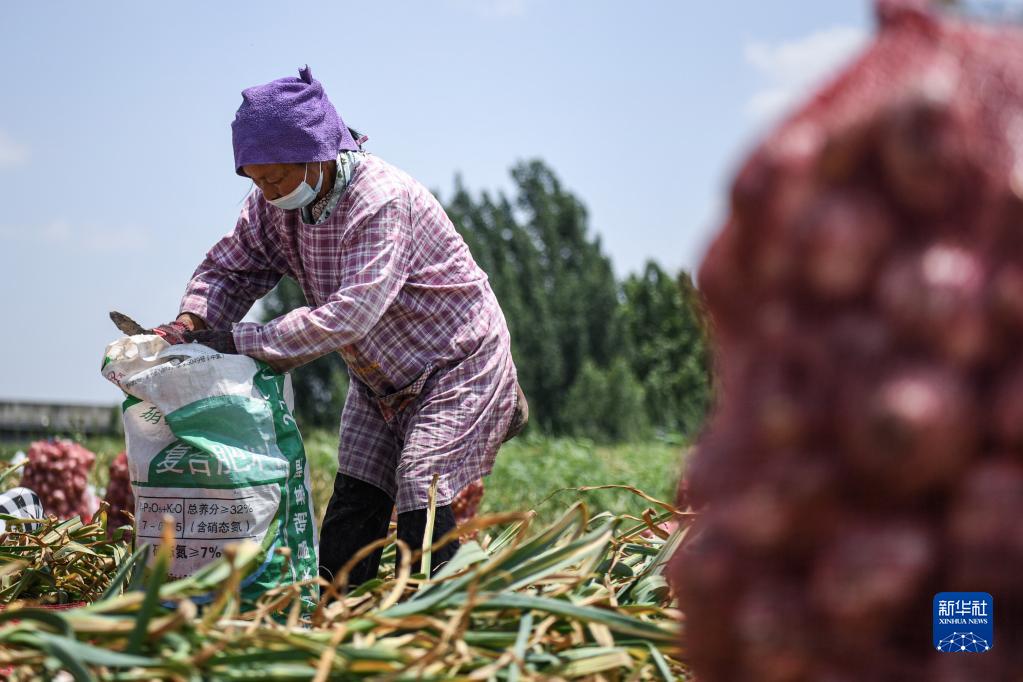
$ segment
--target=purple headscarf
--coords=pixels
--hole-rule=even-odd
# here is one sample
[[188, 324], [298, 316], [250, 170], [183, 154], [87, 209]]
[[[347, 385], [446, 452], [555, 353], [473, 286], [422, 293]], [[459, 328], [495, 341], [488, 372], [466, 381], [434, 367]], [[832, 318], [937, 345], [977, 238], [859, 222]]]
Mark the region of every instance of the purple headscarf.
[[357, 150], [358, 146], [348, 129], [324, 92], [321, 83], [313, 78], [310, 70], [308, 66], [299, 71], [300, 78], [287, 77], [242, 90], [243, 101], [232, 124], [232, 131], [236, 172], [244, 176], [241, 167], [251, 164], [296, 163], [334, 160], [340, 150]]

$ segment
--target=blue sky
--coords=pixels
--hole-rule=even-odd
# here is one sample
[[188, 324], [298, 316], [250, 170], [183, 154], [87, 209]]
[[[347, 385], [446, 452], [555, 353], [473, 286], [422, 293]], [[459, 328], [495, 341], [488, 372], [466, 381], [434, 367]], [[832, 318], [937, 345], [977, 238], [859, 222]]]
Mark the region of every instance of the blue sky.
[[458, 172], [472, 191], [511, 189], [507, 170], [518, 160], [542, 157], [589, 208], [591, 229], [600, 236], [620, 275], [637, 270], [651, 257], [669, 269], [695, 269], [720, 218], [728, 179], [744, 149], [813, 84], [856, 51], [873, 29], [869, 0], [740, 2], [493, 0], [268, 3], [249, 0], [204, 3], [88, 2], [12, 3], [0, 28], [0, 61], [5, 69], [0, 120], [0, 257], [7, 324], [0, 345], [6, 367], [0, 375], [0, 399], [114, 403], [120, 394], [98, 374], [103, 347], [117, 335], [105, 313], [118, 308], [151, 325], [173, 317], [186, 280], [209, 246], [232, 227], [248, 183], [234, 174], [229, 126], [244, 88], [311, 67], [346, 122], [370, 135], [367, 149], [414, 175], [446, 198]]

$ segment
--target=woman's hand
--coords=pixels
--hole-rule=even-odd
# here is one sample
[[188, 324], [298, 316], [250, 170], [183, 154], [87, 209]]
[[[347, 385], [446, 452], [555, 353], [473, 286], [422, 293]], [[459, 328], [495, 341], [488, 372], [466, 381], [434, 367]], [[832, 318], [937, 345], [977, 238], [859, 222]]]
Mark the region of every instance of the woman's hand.
[[193, 342], [201, 344], [225, 354], [237, 354], [237, 348], [236, 348], [232, 332], [228, 330], [201, 330], [197, 331], [186, 331], [183, 335], [183, 342]]

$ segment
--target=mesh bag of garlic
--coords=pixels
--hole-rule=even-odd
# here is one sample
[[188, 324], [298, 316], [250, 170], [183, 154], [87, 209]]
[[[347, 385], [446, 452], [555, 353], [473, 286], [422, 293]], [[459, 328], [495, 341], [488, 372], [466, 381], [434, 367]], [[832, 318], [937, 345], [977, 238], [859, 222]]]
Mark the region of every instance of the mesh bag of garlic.
[[[1017, 27], [979, 23], [940, 14], [922, 2], [878, 2], [879, 32], [862, 54], [771, 133], [742, 165], [732, 187], [729, 217], [700, 265], [699, 281], [714, 323], [719, 402], [686, 472], [685, 499], [702, 512], [699, 527], [674, 560], [674, 582], [686, 620], [687, 648], [699, 680], [1014, 680], [1023, 666], [1023, 471], [1023, 167], [1023, 31]], [[932, 599], [942, 591], [984, 591], [994, 596], [995, 645], [982, 654], [941, 654], [932, 644]]]

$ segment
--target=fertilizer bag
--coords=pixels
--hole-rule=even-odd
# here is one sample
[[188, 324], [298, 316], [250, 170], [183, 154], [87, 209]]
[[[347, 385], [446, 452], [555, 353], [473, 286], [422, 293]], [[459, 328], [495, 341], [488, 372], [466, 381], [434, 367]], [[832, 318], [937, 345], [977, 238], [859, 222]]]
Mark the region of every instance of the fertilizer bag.
[[[263, 561], [242, 583], [242, 600], [250, 602], [279, 583], [313, 578], [317, 573], [316, 543], [309, 474], [302, 439], [292, 414], [293, 398], [290, 375], [276, 373], [264, 363], [245, 356], [222, 354], [199, 344], [171, 345], [156, 335], [140, 335], [121, 338], [107, 347], [101, 373], [127, 393], [122, 408], [129, 472], [134, 493], [137, 542], [161, 546], [165, 523], [173, 523], [170, 575], [173, 579], [187, 576], [221, 556], [226, 545], [246, 540], [258, 543], [263, 551]], [[290, 559], [278, 552], [278, 548], [290, 548]]]

